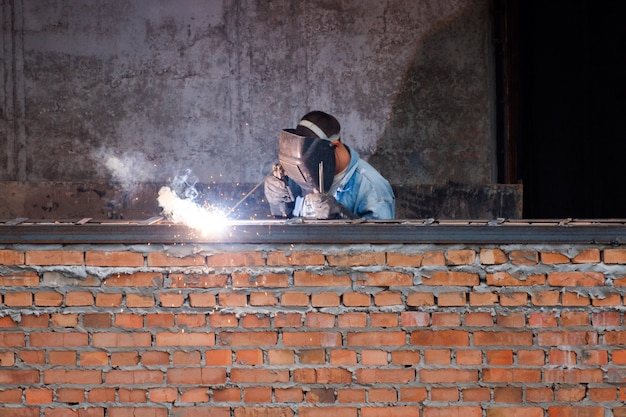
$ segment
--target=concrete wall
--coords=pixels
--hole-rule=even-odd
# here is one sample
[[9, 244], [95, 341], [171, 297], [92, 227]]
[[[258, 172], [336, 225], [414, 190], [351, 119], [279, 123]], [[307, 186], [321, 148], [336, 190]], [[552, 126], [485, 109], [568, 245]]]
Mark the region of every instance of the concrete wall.
[[202, 244], [191, 241], [184, 245], [97, 245], [5, 245], [0, 252], [0, 405], [2, 417], [121, 417], [132, 416], [171, 417], [211, 416], [216, 417], [358, 417], [460, 416], [469, 417], [624, 417], [626, 350], [623, 311], [626, 292], [626, 249], [615, 245], [493, 244], [402, 245]]
[[2, 0], [2, 56], [0, 63], [0, 137], [4, 144], [0, 152], [0, 180], [26, 182], [166, 181], [185, 169], [191, 169], [202, 183], [256, 183], [262, 179], [275, 159], [278, 129], [294, 126], [301, 114], [312, 109], [323, 109], [336, 115], [343, 124], [343, 139], [374, 164], [394, 184], [493, 183], [495, 168], [493, 135], [489, 0], [211, 0], [95, 0], [87, 2], [68, 0]]

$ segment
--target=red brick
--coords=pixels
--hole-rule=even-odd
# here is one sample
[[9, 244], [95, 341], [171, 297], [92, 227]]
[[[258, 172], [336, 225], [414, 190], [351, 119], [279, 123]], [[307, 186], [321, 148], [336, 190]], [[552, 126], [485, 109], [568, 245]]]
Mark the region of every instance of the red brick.
[[116, 267], [121, 267], [125, 266], [130, 267], [140, 267], [144, 265], [144, 258], [143, 254], [134, 252], [120, 251], [107, 252], [105, 251], [87, 251], [85, 255], [85, 262], [87, 266]]
[[265, 265], [265, 260], [262, 252], [233, 252], [231, 253], [224, 253], [208, 255], [207, 258], [207, 265], [210, 267], [222, 267], [261, 266]]
[[173, 388], [165, 387], [161, 387], [157, 388], [153, 388], [148, 390], [148, 396], [151, 402], [163, 402], [172, 403], [178, 399], [178, 393], [177, 389]]
[[456, 361], [458, 365], [475, 366], [482, 364], [482, 351], [478, 350], [458, 350], [456, 353]]
[[276, 402], [281, 403], [298, 403], [303, 401], [303, 390], [298, 387], [292, 388], [274, 388], [274, 395]]
[[399, 402], [422, 402], [426, 400], [428, 396], [428, 393], [425, 387], [401, 387], [399, 390]]
[[448, 349], [440, 349], [436, 350], [428, 349], [424, 351], [424, 363], [428, 365], [449, 365], [451, 362], [451, 351]]
[[33, 294], [28, 292], [8, 292], [4, 294], [4, 304], [9, 307], [27, 307], [32, 305], [33, 301]]
[[183, 403], [207, 403], [209, 400], [208, 388], [205, 387], [193, 388], [186, 390], [181, 391], [181, 397], [180, 401]]
[[290, 350], [273, 350], [268, 350], [268, 365], [293, 365], [295, 362], [295, 356], [294, 351]]
[[337, 417], [357, 417], [358, 409], [355, 407], [341, 407], [337, 406], [327, 407], [299, 407], [298, 412], [298, 417], [330, 417], [328, 416]]
[[503, 264], [507, 262], [507, 257], [505, 253], [500, 249], [481, 249], [479, 254], [480, 262], [483, 264], [488, 265]]
[[255, 288], [287, 288], [289, 285], [289, 275], [284, 273], [268, 273], [255, 275], [245, 272], [231, 273], [232, 279], [232, 287], [237, 288], [246, 288], [250, 287]]
[[156, 335], [156, 346], [211, 346], [215, 345], [215, 333], [211, 332], [158, 332]]
[[272, 293], [266, 292], [257, 292], [249, 294], [249, 306], [274, 306], [278, 304], [278, 299], [276, 295]]
[[514, 250], [509, 253], [509, 258], [512, 264], [517, 265], [536, 265], [538, 262], [538, 253], [534, 251], [526, 251]]
[[367, 252], [365, 253], [348, 253], [333, 255], [327, 255], [326, 257], [329, 266], [336, 267], [371, 266], [384, 265], [386, 262], [385, 252]]
[[286, 346], [315, 346], [334, 347], [342, 345], [342, 335], [338, 332], [285, 332], [283, 335], [283, 344]]
[[476, 273], [457, 271], [434, 271], [427, 277], [422, 277], [423, 285], [444, 286], [469, 286], [471, 287], [479, 285], [479, 275]]
[[169, 361], [170, 357], [167, 352], [151, 351], [147, 351], [141, 355], [141, 363], [146, 366], [169, 365]]
[[461, 318], [460, 313], [452, 312], [432, 312], [432, 327], [455, 327], [460, 326], [461, 322]]
[[560, 293], [556, 291], [536, 291], [531, 294], [531, 301], [533, 305], [538, 306], [554, 306], [559, 305]]
[[34, 271], [5, 271], [0, 278], [0, 287], [35, 287], [39, 286], [40, 281], [38, 273]]
[[528, 294], [523, 292], [515, 292], [511, 293], [500, 293], [500, 304], [505, 307], [518, 306], [526, 306], [528, 299]]
[[338, 316], [338, 328], [344, 328], [367, 327], [367, 317], [366, 313], [357, 312], [348, 313], [342, 314]]
[[486, 351], [486, 360], [487, 364], [496, 366], [500, 365], [501, 366], [505, 366], [503, 365], [509, 366], [513, 364], [513, 350], [494, 350], [492, 351]]
[[36, 333], [31, 333], [30, 338], [30, 346], [37, 347], [35, 346], [56, 347], [73, 347], [88, 346], [88, 333], [68, 332], [38, 332]]
[[445, 260], [445, 254], [441, 251], [427, 251], [423, 253], [422, 266], [444, 266], [446, 261]]
[[584, 249], [575, 256], [573, 257], [572, 262], [575, 263], [597, 263], [601, 261], [599, 249]]
[[338, 307], [340, 304], [340, 299], [339, 294], [332, 292], [325, 292], [317, 294], [311, 294], [311, 305], [314, 307]]
[[461, 290], [457, 292], [443, 292], [438, 294], [437, 302], [438, 306], [443, 307], [465, 306], [467, 302], [467, 294]]
[[525, 331], [513, 332], [500, 331], [490, 332], [483, 332], [479, 331], [474, 333], [474, 346], [496, 346], [500, 345], [507, 346], [533, 346], [533, 336], [532, 332], [523, 332]]
[[333, 328], [335, 325], [335, 316], [332, 314], [311, 312], [306, 315], [306, 326], [313, 328]]
[[136, 273], [122, 274], [115, 274], [106, 278], [104, 282], [107, 287], [163, 287], [163, 274], [155, 272], [134, 272]]
[[73, 370], [53, 369], [43, 370], [43, 380], [44, 384], [61, 384], [82, 385], [101, 384], [102, 380], [102, 371], [98, 370]]
[[417, 267], [421, 266], [423, 257], [422, 253], [408, 254], [388, 252], [387, 255], [387, 265], [394, 267]]
[[598, 307], [615, 307], [621, 305], [621, 295], [617, 293], [602, 294], [604, 295], [601, 297], [593, 298], [592, 305]]
[[467, 312], [465, 315], [465, 325], [475, 327], [490, 327], [494, 325], [494, 319], [491, 312]]
[[29, 365], [41, 365], [45, 364], [45, 351], [22, 351], [24, 350], [16, 352], [21, 361]]
[[123, 295], [119, 293], [98, 293], [96, 296], [96, 307], [107, 307], [112, 308], [121, 306], [123, 299]]
[[271, 320], [268, 315], [254, 314], [244, 314], [241, 319], [241, 323], [242, 327], [247, 328], [266, 328], [271, 326]]
[[604, 274], [600, 272], [593, 272], [569, 271], [567, 272], [553, 272], [548, 274], [548, 283], [552, 286], [563, 286], [567, 287], [576, 286], [585, 286], [589, 287], [602, 286], [604, 285]]
[[90, 292], [83, 291], [79, 292], [68, 292], [66, 295], [66, 306], [70, 307], [83, 306], [92, 306], [94, 303], [94, 295]]
[[342, 349], [335, 350], [331, 350], [330, 355], [330, 364], [338, 366], [344, 365], [345, 366], [353, 366], [357, 364], [357, 355], [355, 351]]
[[49, 358], [49, 362], [51, 365], [68, 366], [75, 366], [77, 362], [77, 355], [75, 351], [50, 351], [48, 354]]
[[179, 274], [173, 273], [175, 274], [169, 274], [170, 288], [222, 288], [226, 287], [228, 280], [228, 275], [224, 274]]
[[151, 346], [152, 338], [150, 333], [146, 332], [125, 332], [123, 333], [110, 332], [106, 333], [96, 333], [92, 334], [93, 346], [96, 347], [147, 347]]
[[492, 407], [488, 408], [486, 413], [486, 417], [544, 417], [544, 410], [540, 407], [524, 406], [526, 407]]
[[61, 402], [70, 403], [81, 403], [85, 401], [85, 391], [82, 389], [60, 388], [56, 390], [57, 401]]
[[603, 382], [603, 371], [600, 369], [590, 369], [586, 370], [576, 369], [546, 369], [544, 372], [544, 382], [549, 383], [574, 384], [587, 383], [599, 383]]
[[[148, 407], [111, 407], [107, 409], [107, 417], [167, 417], [168, 412], [166, 408]], [[128, 402], [137, 402], [133, 400]], [[146, 402], [144, 400], [140, 402]]]
[[159, 370], [111, 370], [105, 373], [105, 383], [111, 385], [133, 385], [156, 384], [162, 384], [164, 381], [164, 373]]
[[557, 319], [554, 313], [533, 312], [529, 314], [528, 325], [531, 327], [557, 327]]
[[385, 306], [402, 305], [403, 303], [402, 298], [402, 294], [397, 292], [382, 291], [374, 295], [374, 304], [377, 306]]
[[370, 315], [370, 323], [371, 327], [393, 328], [398, 327], [398, 315], [395, 313], [373, 312]]
[[34, 250], [32, 251], [27, 251], [25, 255], [25, 265], [39, 265], [43, 266], [62, 265], [84, 265], [84, 254], [82, 251], [62, 250]]
[[294, 286], [310, 287], [315, 286], [345, 287], [352, 286], [352, 279], [347, 275], [340, 275], [317, 273], [306, 271], [294, 271]]
[[496, 318], [496, 322], [497, 326], [501, 327], [518, 328], [526, 326], [526, 319], [524, 313], [509, 313], [505, 314], [498, 314]]
[[476, 254], [474, 250], [466, 249], [460, 249], [458, 250], [448, 250], [446, 254], [447, 260], [449, 265], [470, 265], [475, 263], [476, 258]]
[[419, 369], [419, 381], [430, 384], [431, 383], [474, 383], [478, 382], [478, 370], [462, 369]]
[[407, 306], [413, 307], [434, 306], [434, 294], [430, 293], [412, 293], [407, 296], [406, 302]]
[[532, 388], [528, 387], [526, 390], [526, 398], [527, 402], [535, 403], [548, 402], [554, 402], [554, 391], [550, 388]]
[[498, 303], [498, 294], [494, 292], [481, 293], [475, 292], [469, 293], [469, 300], [470, 306], [492, 306]]
[[231, 403], [236, 402], [241, 402], [241, 388], [218, 388], [213, 389], [213, 402], [227, 402]]
[[424, 407], [423, 417], [482, 417], [482, 410], [480, 406], [449, 406], [435, 407], [429, 406], [431, 407]]
[[325, 350], [321, 349], [306, 349], [308, 350], [303, 350], [299, 352], [297, 356], [299, 361], [299, 363], [309, 365], [320, 365], [325, 363], [326, 358], [326, 354]]
[[281, 328], [284, 327], [301, 327], [303, 320], [303, 315], [300, 313], [279, 313], [281, 312], [275, 314], [274, 321], [274, 326]]
[[361, 364], [367, 366], [384, 366], [388, 365], [388, 359], [387, 361], [388, 352], [381, 350], [361, 350]]
[[[243, 401], [247, 403], [268, 403], [272, 401], [272, 387], [257, 387], [244, 387], [243, 397]], [[254, 416], [258, 415], [255, 412]]]
[[264, 383], [268, 384], [289, 382], [289, 370], [285, 369], [284, 370], [276, 369], [265, 369], [257, 368], [253, 369], [243, 368], [233, 368], [230, 372], [230, 380], [235, 383]]
[[209, 318], [209, 322], [212, 327], [222, 327], [226, 328], [231, 327], [239, 327], [239, 321], [236, 314], [232, 313], [221, 313], [213, 312]]
[[126, 304], [128, 308], [142, 308], [151, 307], [155, 306], [155, 302], [154, 295], [146, 295], [130, 293], [126, 295]]
[[455, 402], [459, 400], [460, 396], [459, 392], [457, 388], [445, 388], [431, 387], [431, 401], [440, 402], [444, 401], [447, 402]]
[[273, 346], [277, 344], [278, 338], [278, 333], [269, 331], [267, 332], [253, 332], [248, 331], [244, 332], [221, 332], [219, 335], [219, 344], [222, 346]]
[[301, 307], [309, 305], [309, 297], [306, 293], [300, 292], [283, 292], [281, 299], [281, 306], [299, 306]]
[[294, 251], [289, 253], [282, 251], [278, 251], [274, 252], [267, 253], [267, 265], [276, 266], [304, 266], [325, 265], [325, 256], [319, 252], [309, 251]]
[[556, 397], [556, 401], [561, 402], [566, 402], [573, 403], [583, 401], [587, 393], [586, 387], [578, 386], [562, 386], [558, 388]]
[[603, 252], [603, 257], [604, 263], [611, 264], [622, 264], [626, 263], [626, 249], [605, 249]]
[[365, 368], [365, 369], [356, 369], [356, 379], [359, 384], [378, 384], [407, 383], [415, 380], [415, 370], [410, 368], [398, 369], [375, 369]]
[[178, 293], [159, 293], [158, 295], [159, 305], [163, 307], [170, 308], [176, 308], [182, 306], [185, 300], [185, 295]]
[[402, 327], [424, 327], [428, 326], [430, 322], [430, 318], [429, 314], [424, 312], [410, 311], [403, 311], [400, 316], [401, 320]]
[[161, 267], [174, 267], [197, 266], [205, 266], [205, 257], [201, 255], [183, 256], [170, 255], [169, 253], [159, 252], [152, 252], [147, 254], [147, 262], [148, 266]]
[[204, 307], [216, 307], [216, 297], [214, 294], [204, 293], [189, 293], [189, 303], [191, 307], [199, 308]]
[[391, 352], [391, 363], [395, 365], [410, 366], [419, 364], [420, 358], [420, 351], [411, 351], [395, 350]]
[[25, 400], [27, 404], [50, 404], [53, 400], [53, 390], [46, 388], [25, 388]]
[[106, 352], [99, 351], [95, 352], [81, 352], [79, 362], [80, 366], [85, 367], [89, 367], [104, 366], [108, 365], [108, 357]]
[[154, 313], [150, 314], [145, 314], [145, 323], [146, 327], [150, 328], [157, 327], [169, 328], [173, 327], [175, 323], [174, 314], [172, 313]]
[[468, 388], [462, 390], [462, 394], [464, 402], [489, 402], [491, 398], [491, 394], [489, 388]]
[[25, 261], [25, 256], [23, 252], [12, 250], [4, 249], [0, 251], [0, 265], [8, 265], [6, 266], [15, 265], [23, 265]]
[[589, 326], [589, 313], [586, 311], [562, 311], [560, 318], [561, 326], [569, 327], [582, 326]]
[[488, 383], [516, 383], [520, 382], [531, 383], [536, 383], [541, 382], [541, 369], [527, 369], [505, 368], [484, 368], [483, 370], [482, 381]]
[[73, 328], [77, 327], [78, 323], [78, 313], [69, 313], [65, 314], [61, 313], [53, 313], [51, 317], [51, 321], [50, 326], [52, 328], [58, 327], [65, 328]]
[[369, 294], [352, 292], [342, 294], [342, 302], [344, 306], [349, 307], [366, 307], [371, 305], [371, 297]]
[[111, 352], [111, 365], [114, 367], [126, 367], [135, 366], [139, 364], [139, 355], [137, 351], [128, 351], [124, 352]]
[[404, 332], [394, 331], [384, 332], [349, 332], [347, 335], [347, 346], [405, 346], [406, 333]]
[[457, 330], [440, 330], [436, 331], [430, 330], [416, 330], [411, 333], [410, 340], [410, 344], [417, 346], [469, 346], [469, 334], [467, 331]]
[[[205, 314], [195, 314], [192, 313], [188, 314], [179, 314], [175, 317], [180, 328], [181, 327], [191, 328], [198, 327], [203, 327], [207, 325], [207, 318]], [[169, 326], [162, 326], [165, 327], [171, 327]]]
[[0, 332], [0, 348], [10, 348], [25, 347], [25, 334], [21, 332]]
[[114, 323], [115, 327], [128, 328], [142, 328], [144, 325], [144, 319], [142, 315], [136, 314], [116, 314], [115, 316]]
[[560, 253], [547, 252], [543, 252], [539, 255], [541, 255], [541, 262], [544, 264], [565, 264], [570, 262], [570, 260], [567, 256]]
[[569, 330], [570, 331], [554, 332], [540, 332], [537, 336], [537, 346], [577, 346], [598, 345], [598, 334], [594, 332], [577, 331]]
[[395, 389], [387, 388], [381, 388], [379, 389], [373, 388], [369, 390], [368, 395], [369, 402], [381, 402], [392, 403], [397, 402], [397, 394]]
[[[178, 366], [185, 365], [199, 365], [201, 362], [201, 353], [198, 351], [191, 351], [189, 352], [177, 350], [173, 354], [173, 363]], [[231, 364], [232, 363], [230, 350], [224, 351], [215, 350], [211, 350], [207, 356], [207, 365], [216, 365], [212, 361], [219, 353], [224, 352], [228, 354], [228, 358], [229, 360], [227, 364]], [[217, 363], [219, 366], [225, 363]]]
[[605, 417], [605, 407], [593, 407], [589, 406], [585, 407], [575, 406], [553, 406], [548, 408], [548, 417]]
[[22, 403], [22, 388], [17, 388], [15, 389], [6, 389], [0, 390], [0, 404], [18, 404]]
[[543, 274], [537, 274], [526, 276], [517, 273], [514, 275], [505, 271], [500, 271], [492, 273], [486, 273], [487, 284], [491, 286], [504, 286], [508, 287], [515, 286], [525, 286], [544, 285], [546, 282], [546, 276]]
[[589, 398], [593, 401], [597, 403], [602, 402], [611, 402], [616, 401], [618, 397], [617, 394], [617, 389], [612, 387], [607, 388], [589, 388]]
[[242, 307], [247, 306], [248, 302], [248, 298], [246, 293], [221, 292], [218, 296], [218, 301], [220, 306], [237, 307]]

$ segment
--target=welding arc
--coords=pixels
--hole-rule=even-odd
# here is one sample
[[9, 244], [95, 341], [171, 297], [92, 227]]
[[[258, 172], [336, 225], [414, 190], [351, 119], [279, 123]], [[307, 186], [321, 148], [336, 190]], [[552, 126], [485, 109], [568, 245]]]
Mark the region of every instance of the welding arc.
[[264, 184], [265, 180], [265, 178], [257, 184], [246, 194], [245, 194], [243, 198], [237, 202], [234, 206], [229, 209], [228, 214], [232, 213], [236, 208], [240, 205], [255, 191], [262, 185]]

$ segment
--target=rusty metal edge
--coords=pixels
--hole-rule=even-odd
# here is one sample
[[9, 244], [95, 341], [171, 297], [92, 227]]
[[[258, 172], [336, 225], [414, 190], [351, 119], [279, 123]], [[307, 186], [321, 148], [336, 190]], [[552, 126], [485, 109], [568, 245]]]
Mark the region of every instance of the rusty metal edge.
[[0, 244], [117, 244], [224, 243], [277, 244], [281, 243], [342, 244], [368, 243], [375, 244], [447, 244], [451, 243], [484, 244], [546, 243], [557, 244], [600, 244], [621, 245], [626, 243], [626, 227], [622, 224], [583, 224], [574, 227], [555, 223], [537, 225], [529, 224], [500, 225], [494, 226], [488, 223], [428, 224], [418, 222], [384, 221], [372, 221], [357, 223], [331, 221], [327, 222], [295, 223], [278, 221], [274, 222], [241, 222], [230, 225], [222, 233], [204, 234], [186, 226], [171, 224], [125, 224], [88, 223], [81, 225], [55, 224], [5, 225], [0, 228]]

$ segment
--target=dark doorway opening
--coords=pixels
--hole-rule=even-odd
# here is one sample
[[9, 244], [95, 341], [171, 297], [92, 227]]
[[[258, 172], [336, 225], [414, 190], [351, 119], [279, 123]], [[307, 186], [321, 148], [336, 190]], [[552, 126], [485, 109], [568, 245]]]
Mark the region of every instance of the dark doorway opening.
[[626, 218], [626, 73], [626, 0], [494, 0], [494, 4], [498, 97], [499, 182], [522, 182], [524, 187], [524, 218]]

